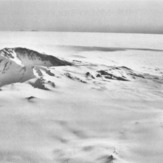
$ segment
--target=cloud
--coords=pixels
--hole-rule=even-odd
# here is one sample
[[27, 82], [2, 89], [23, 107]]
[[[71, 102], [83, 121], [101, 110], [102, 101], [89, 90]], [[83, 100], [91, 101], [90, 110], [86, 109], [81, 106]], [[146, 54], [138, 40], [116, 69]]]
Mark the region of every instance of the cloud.
[[66, 31], [76, 31], [109, 32], [133, 32], [158, 33], [163, 32], [162, 28], [163, 26], [163, 20], [161, 19], [163, 14], [163, 2], [156, 0], [131, 0], [86, 0], [34, 0], [10, 0], [0, 1], [0, 30], [43, 30]]

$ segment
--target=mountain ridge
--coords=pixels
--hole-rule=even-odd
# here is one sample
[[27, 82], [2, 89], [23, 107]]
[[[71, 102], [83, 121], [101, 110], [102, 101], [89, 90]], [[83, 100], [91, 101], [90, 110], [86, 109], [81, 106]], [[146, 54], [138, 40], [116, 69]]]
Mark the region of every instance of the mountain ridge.
[[34, 78], [35, 76], [33, 72], [33, 68], [36, 66], [43, 66], [47, 67], [58, 66], [62, 66], [71, 65], [71, 63], [67, 61], [63, 60], [60, 59], [51, 55], [47, 55], [30, 49], [17, 47], [15, 48], [5, 48], [1, 50], [0, 51], [0, 86], [1, 86], [17, 82], [23, 82], [30, 79]]

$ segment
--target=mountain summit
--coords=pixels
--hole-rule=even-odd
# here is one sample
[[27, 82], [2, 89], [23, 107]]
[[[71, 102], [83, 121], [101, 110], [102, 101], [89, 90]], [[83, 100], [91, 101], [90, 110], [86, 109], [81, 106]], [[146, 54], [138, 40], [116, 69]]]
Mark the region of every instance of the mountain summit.
[[22, 82], [26, 81], [35, 77], [34, 73], [33, 71], [35, 67], [40, 66], [50, 67], [55, 66], [63, 66], [70, 65], [72, 64], [66, 61], [62, 60], [61, 60], [56, 57], [49, 55], [43, 54], [36, 51], [24, 48], [16, 47], [18, 48], [5, 48], [1, 50], [0, 51], [0, 86], [17, 82]]

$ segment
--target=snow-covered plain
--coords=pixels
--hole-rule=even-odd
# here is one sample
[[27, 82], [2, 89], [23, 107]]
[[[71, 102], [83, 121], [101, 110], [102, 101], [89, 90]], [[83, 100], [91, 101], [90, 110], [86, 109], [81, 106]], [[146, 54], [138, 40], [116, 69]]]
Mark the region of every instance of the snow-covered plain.
[[[0, 32], [0, 124], [0, 163], [163, 163], [163, 35], [126, 34], [74, 33], [39, 32]], [[45, 57], [47, 54], [58, 58], [49, 57]]]

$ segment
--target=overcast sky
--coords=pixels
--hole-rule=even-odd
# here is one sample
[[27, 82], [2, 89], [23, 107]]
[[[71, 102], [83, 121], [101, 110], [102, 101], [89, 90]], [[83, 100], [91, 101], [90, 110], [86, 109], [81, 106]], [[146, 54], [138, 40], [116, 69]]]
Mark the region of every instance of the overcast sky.
[[0, 0], [0, 30], [42, 30], [47, 31], [51, 30], [56, 31], [82, 31], [89, 32], [87, 31], [98, 32], [128, 32], [151, 33], [163, 33], [163, 0]]

